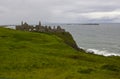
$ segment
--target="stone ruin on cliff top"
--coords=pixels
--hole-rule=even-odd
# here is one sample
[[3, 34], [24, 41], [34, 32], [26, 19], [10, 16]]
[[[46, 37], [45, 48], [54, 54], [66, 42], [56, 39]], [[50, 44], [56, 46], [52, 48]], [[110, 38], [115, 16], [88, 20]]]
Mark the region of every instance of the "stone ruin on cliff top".
[[53, 29], [51, 26], [45, 26], [41, 25], [41, 22], [39, 22], [39, 24], [34, 26], [32, 25], [28, 25], [25, 21], [24, 23], [22, 20], [21, 25], [16, 26], [16, 30], [26, 31], [37, 32], [65, 32], [65, 29], [63, 29], [59, 26], [55, 27], [54, 25]]

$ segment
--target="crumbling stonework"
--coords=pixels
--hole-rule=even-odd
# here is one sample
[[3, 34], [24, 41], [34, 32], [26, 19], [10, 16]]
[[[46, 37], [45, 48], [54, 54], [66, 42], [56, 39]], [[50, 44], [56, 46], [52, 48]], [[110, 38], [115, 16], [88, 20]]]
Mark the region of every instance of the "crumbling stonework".
[[53, 28], [50, 26], [42, 26], [40, 21], [39, 24], [35, 26], [29, 25], [25, 22], [26, 23], [21, 22], [21, 25], [17, 26], [16, 25], [16, 30], [27, 31], [29, 31], [34, 32], [32, 31], [39, 32], [65, 32], [65, 29], [63, 29], [59, 26], [58, 25], [56, 29], [55, 25]]

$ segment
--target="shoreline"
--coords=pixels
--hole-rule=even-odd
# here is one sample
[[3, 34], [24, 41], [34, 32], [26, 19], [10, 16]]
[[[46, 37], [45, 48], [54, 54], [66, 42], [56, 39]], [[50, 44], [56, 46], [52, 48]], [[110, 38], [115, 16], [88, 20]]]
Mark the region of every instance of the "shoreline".
[[97, 55], [101, 55], [106, 57], [113, 56], [120, 56], [120, 54], [112, 53], [113, 52], [110, 53], [109, 51], [105, 50], [92, 49], [86, 49], [82, 47], [79, 48], [83, 50], [87, 53], [89, 53]]

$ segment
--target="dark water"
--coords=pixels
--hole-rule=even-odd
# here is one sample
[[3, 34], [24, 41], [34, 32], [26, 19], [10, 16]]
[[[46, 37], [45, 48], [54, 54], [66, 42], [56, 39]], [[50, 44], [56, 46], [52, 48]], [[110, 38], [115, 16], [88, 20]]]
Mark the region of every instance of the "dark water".
[[95, 52], [93, 53], [98, 54], [106, 56], [115, 55], [119, 55], [120, 57], [120, 24], [116, 24], [118, 23], [114, 24], [107, 24], [91, 25], [83, 25], [77, 24], [79, 25], [75, 24], [67, 25], [62, 25], [63, 29], [64, 28], [72, 34], [79, 47], [86, 49], [88, 51]]

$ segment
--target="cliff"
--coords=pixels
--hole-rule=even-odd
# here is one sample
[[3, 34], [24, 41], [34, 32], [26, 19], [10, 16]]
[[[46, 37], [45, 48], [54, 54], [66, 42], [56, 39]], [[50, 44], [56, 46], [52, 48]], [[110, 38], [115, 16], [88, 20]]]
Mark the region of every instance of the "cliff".
[[61, 38], [64, 42], [65, 43], [75, 49], [79, 51], [83, 51], [85, 50], [80, 49], [77, 45], [72, 36], [70, 33], [65, 31], [65, 29], [63, 29], [59, 26], [55, 27], [54, 25], [53, 29], [51, 26], [45, 26], [41, 25], [41, 22], [39, 22], [39, 24], [34, 26], [30, 25], [25, 22], [26, 23], [21, 22], [21, 25], [17, 26], [16, 25], [16, 30], [25, 31], [33, 32], [44, 33], [53, 34]]
[[83, 50], [79, 48], [74, 40], [72, 36], [69, 32], [54, 32], [56, 33], [51, 33], [61, 38], [62, 40], [63, 38], [64, 43], [65, 43], [75, 49], [79, 51], [81, 50]]

